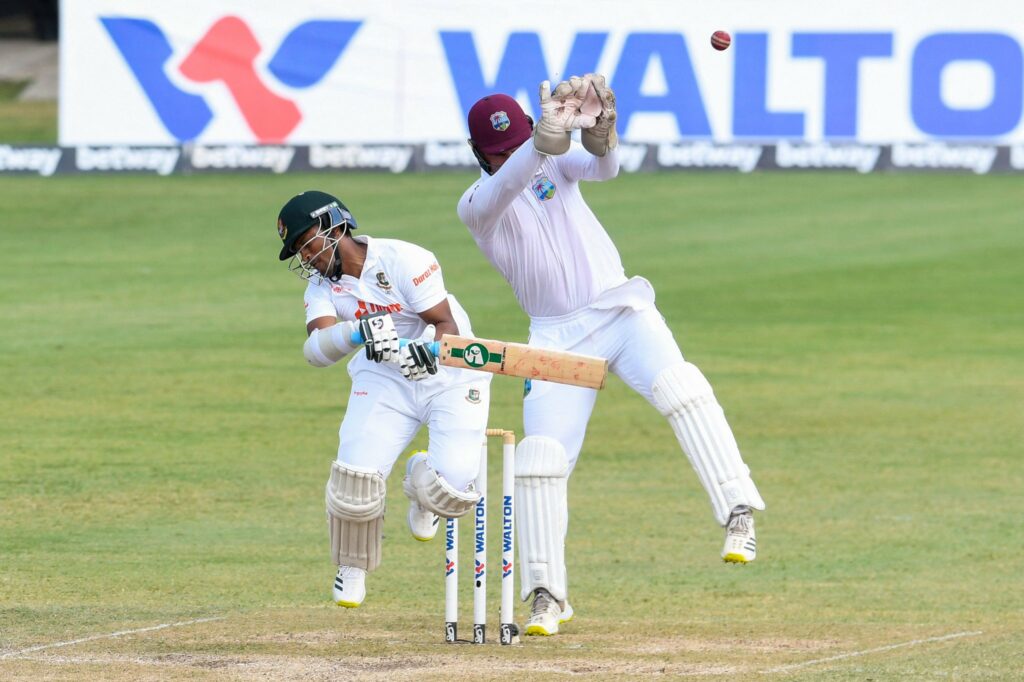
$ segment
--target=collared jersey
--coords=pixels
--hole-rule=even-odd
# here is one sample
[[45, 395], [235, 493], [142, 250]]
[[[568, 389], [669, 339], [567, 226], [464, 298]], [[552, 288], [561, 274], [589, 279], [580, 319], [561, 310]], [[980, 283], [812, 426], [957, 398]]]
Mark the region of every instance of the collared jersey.
[[627, 282], [619, 253], [612, 240], [584, 200], [579, 189], [579, 180], [604, 180], [615, 176], [618, 171], [617, 151], [611, 150], [603, 157], [594, 157], [575, 142], [568, 153], [557, 156], [541, 156], [529, 141], [514, 152], [494, 176], [485, 174], [464, 193], [458, 205], [458, 214], [489, 261], [509, 281], [523, 310], [533, 318], [561, 316], [588, 306], [604, 292]]
[[319, 317], [335, 317], [340, 320], [356, 321], [365, 314], [382, 311], [390, 313], [400, 338], [419, 339], [428, 324], [418, 315], [447, 299], [461, 335], [472, 336], [472, 330], [468, 316], [456, 299], [446, 291], [441, 270], [436, 258], [430, 251], [405, 241], [389, 239], [375, 239], [363, 234], [352, 238], [367, 245], [366, 257], [360, 278], [344, 275], [338, 283], [325, 280], [308, 282], [304, 297], [307, 323]]

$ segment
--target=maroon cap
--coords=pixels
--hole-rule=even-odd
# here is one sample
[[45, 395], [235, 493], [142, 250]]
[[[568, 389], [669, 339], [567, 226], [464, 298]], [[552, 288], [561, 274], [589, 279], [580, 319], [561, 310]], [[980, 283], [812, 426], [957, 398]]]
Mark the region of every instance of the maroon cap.
[[468, 126], [471, 140], [479, 151], [485, 153], [498, 153], [520, 145], [531, 137], [532, 131], [532, 122], [515, 99], [505, 94], [493, 94], [484, 97], [476, 102], [468, 113]]

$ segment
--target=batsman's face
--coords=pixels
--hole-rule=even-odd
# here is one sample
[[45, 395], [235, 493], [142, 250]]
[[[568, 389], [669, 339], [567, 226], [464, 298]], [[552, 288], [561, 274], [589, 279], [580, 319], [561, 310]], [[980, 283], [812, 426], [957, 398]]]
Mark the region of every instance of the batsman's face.
[[299, 269], [304, 273], [299, 275], [309, 280], [314, 275], [335, 280], [340, 274], [340, 264], [337, 258], [336, 246], [341, 238], [340, 230], [336, 227], [324, 228], [313, 226], [306, 230], [295, 242], [299, 245], [296, 253]]

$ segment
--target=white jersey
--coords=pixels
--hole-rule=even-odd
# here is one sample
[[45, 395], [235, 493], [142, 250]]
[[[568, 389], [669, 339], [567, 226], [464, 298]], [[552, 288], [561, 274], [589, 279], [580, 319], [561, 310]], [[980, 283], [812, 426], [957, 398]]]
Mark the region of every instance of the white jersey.
[[568, 153], [557, 156], [540, 155], [530, 142], [514, 152], [494, 176], [485, 174], [464, 193], [458, 205], [458, 214], [489, 261], [509, 281], [522, 308], [532, 318], [561, 316], [591, 305], [604, 292], [627, 282], [618, 249], [584, 200], [579, 189], [579, 180], [603, 180], [616, 177], [619, 166], [617, 152], [611, 149], [604, 157], [594, 157], [575, 142]]
[[[447, 299], [461, 335], [472, 336], [472, 330], [468, 316], [456, 299], [446, 291], [441, 270], [436, 257], [429, 251], [408, 242], [390, 239], [375, 239], [363, 234], [352, 238], [367, 246], [366, 258], [359, 278], [344, 274], [337, 283], [325, 279], [317, 283], [310, 281], [305, 292], [306, 323], [320, 317], [334, 317], [340, 320], [355, 321], [367, 313], [390, 312], [399, 338], [419, 339], [423, 334], [428, 324], [418, 315]], [[348, 365], [350, 374], [365, 370], [401, 374], [396, 363], [373, 363], [360, 350]], [[441, 366], [439, 370], [451, 370]]]

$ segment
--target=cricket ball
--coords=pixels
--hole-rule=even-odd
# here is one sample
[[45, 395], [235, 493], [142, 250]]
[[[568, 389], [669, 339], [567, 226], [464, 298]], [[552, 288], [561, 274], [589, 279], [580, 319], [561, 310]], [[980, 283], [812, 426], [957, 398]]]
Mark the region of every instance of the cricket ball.
[[710, 40], [712, 47], [717, 50], [722, 51], [727, 49], [731, 43], [731, 37], [729, 33], [725, 31], [719, 30], [713, 33]]

